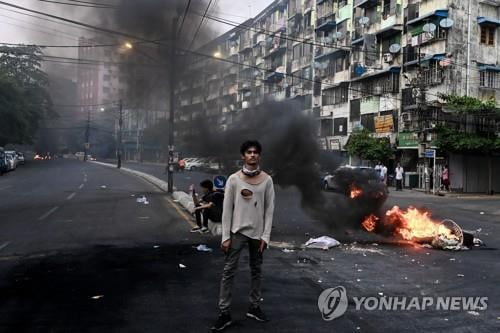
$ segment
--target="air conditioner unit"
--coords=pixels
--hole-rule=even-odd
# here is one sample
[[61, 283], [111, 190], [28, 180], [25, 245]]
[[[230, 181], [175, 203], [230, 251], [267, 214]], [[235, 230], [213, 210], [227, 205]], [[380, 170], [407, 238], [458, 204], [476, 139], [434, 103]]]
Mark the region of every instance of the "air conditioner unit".
[[394, 58], [394, 57], [391, 53], [387, 53], [383, 55], [383, 58], [385, 63], [389, 63], [393, 62]]
[[402, 121], [405, 122], [410, 122], [412, 121], [412, 117], [411, 113], [402, 113], [401, 116]]

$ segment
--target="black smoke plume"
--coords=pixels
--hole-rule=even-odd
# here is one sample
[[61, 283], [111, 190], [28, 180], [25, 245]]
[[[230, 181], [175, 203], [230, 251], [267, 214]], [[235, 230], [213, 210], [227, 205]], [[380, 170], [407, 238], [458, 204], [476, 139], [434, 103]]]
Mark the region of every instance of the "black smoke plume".
[[[294, 186], [300, 191], [302, 207], [312, 217], [325, 223], [332, 229], [353, 228], [358, 229], [364, 217], [379, 210], [386, 198], [385, 191], [378, 181], [374, 180], [372, 175], [354, 170], [343, 170], [337, 173], [337, 181], [342, 188], [341, 193], [324, 192], [321, 188], [322, 169], [327, 168], [331, 173], [341, 164], [340, 159], [322, 152], [318, 145], [316, 132], [317, 124], [313, 117], [303, 112], [298, 104], [292, 101], [278, 102], [267, 101], [254, 109], [242, 111], [233, 118], [226, 131], [219, 131], [205, 122], [194, 123], [191, 129], [192, 133], [187, 139], [187, 149], [193, 153], [202, 156], [215, 156], [234, 169], [235, 162], [239, 157], [239, 146], [244, 140], [257, 139], [263, 144], [262, 160], [263, 168], [271, 173], [276, 184], [284, 188]], [[354, 200], [349, 197], [349, 189], [353, 184], [362, 189], [364, 194]]]

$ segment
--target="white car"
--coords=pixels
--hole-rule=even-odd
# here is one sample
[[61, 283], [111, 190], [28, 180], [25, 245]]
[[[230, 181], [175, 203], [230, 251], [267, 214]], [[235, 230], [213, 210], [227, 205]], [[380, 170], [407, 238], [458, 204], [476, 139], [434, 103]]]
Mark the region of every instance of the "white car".
[[7, 170], [10, 171], [15, 170], [17, 165], [16, 160], [13, 154], [7, 153], [6, 152], [5, 157], [7, 164]]
[[186, 170], [193, 171], [202, 169], [204, 165], [204, 161], [202, 159], [198, 158], [191, 158], [189, 159], [185, 159], [186, 164], [185, 169]]
[[16, 153], [18, 163], [22, 165], [26, 164], [25, 163], [25, 157], [23, 153], [19, 152]]

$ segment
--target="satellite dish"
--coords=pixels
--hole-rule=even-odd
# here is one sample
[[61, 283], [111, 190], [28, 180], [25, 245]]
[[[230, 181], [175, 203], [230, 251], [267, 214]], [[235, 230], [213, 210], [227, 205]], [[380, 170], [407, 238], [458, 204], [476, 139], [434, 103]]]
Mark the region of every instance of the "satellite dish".
[[368, 17], [362, 17], [359, 19], [359, 23], [362, 25], [366, 25], [370, 22], [370, 18]]
[[333, 36], [329, 36], [324, 38], [324, 42], [325, 44], [329, 44], [333, 43]]
[[336, 32], [334, 36], [335, 36], [336, 39], [340, 40], [344, 38], [344, 34], [340, 31], [339, 31], [337, 32]]
[[422, 28], [424, 32], [431, 33], [435, 31], [437, 27], [436, 26], [434, 23], [427, 23], [422, 27], [424, 28]]
[[442, 28], [451, 28], [453, 26], [454, 22], [452, 19], [448, 18], [445, 18], [441, 20], [440, 23], [439, 23]]
[[401, 45], [397, 43], [393, 44], [389, 47], [389, 52], [393, 54], [395, 54], [399, 52], [400, 52], [401, 48]]

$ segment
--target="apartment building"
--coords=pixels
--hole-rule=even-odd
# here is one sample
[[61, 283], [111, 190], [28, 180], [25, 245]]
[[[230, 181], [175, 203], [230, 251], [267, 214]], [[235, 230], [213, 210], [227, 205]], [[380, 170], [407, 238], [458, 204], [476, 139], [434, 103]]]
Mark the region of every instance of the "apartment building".
[[[368, 129], [374, 136], [387, 138], [397, 151], [397, 159], [403, 161], [411, 171], [418, 171], [423, 162], [419, 153], [419, 144], [426, 142], [431, 148], [437, 126], [454, 124], [455, 128], [468, 132], [484, 130], [474, 125], [485, 123], [480, 118], [475, 121], [457, 119], [446, 110], [446, 106], [439, 97], [440, 93], [466, 95], [483, 99], [500, 97], [500, 70], [498, 49], [500, 18], [500, 1], [488, 0], [470, 1], [430, 0], [276, 0], [254, 18], [242, 24], [212, 42], [199, 52], [217, 55], [230, 63], [205, 58], [206, 63], [218, 69], [197, 82], [199, 90], [197, 102], [201, 113], [217, 117], [213, 121], [220, 125], [221, 129], [239, 113], [260, 103], [266, 98], [277, 100], [294, 99], [317, 118], [319, 143], [323, 149], [342, 153], [351, 133], [357, 129]], [[456, 188], [474, 190], [482, 186], [465, 182], [463, 174], [473, 172], [467, 156], [449, 156], [452, 172], [456, 169]], [[191, 108], [194, 104], [186, 101], [182, 108]]]

